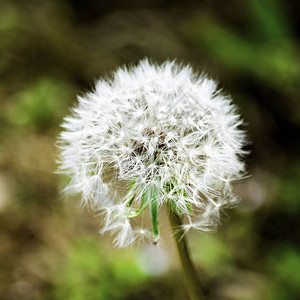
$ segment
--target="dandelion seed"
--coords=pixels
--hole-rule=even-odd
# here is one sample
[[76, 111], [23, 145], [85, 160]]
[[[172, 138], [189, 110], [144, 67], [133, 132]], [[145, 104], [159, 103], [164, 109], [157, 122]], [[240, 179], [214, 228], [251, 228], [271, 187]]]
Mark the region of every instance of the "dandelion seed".
[[71, 115], [65, 119], [59, 141], [60, 153], [60, 172], [71, 175], [72, 179], [67, 188], [68, 192], [81, 193], [83, 203], [103, 212], [106, 217], [103, 231], [116, 232], [115, 243], [123, 247], [149, 237], [149, 230], [140, 224], [135, 224], [134, 219], [143, 214], [149, 208], [152, 222], [152, 238], [155, 243], [159, 240], [159, 209], [165, 205], [188, 222], [182, 226], [183, 233], [193, 228], [205, 231], [216, 228], [220, 221], [220, 210], [237, 202], [232, 190], [232, 182], [241, 179], [244, 175], [244, 164], [241, 159], [246, 139], [245, 132], [239, 128], [242, 122], [229, 96], [223, 94], [217, 90], [217, 84], [205, 75], [196, 75], [189, 66], [180, 66], [173, 62], [167, 62], [161, 65], [151, 64], [148, 60], [144, 60], [134, 67], [117, 69], [110, 81], [100, 80], [96, 83], [94, 91], [78, 98], [78, 103]]

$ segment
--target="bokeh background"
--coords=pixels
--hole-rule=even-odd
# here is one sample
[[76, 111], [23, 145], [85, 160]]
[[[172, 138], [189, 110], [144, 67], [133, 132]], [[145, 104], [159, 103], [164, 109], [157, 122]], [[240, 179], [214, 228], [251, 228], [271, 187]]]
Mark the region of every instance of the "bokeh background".
[[148, 244], [140, 248], [120, 249], [112, 247], [112, 237], [98, 235], [100, 218], [79, 205], [80, 196], [64, 199], [60, 192], [69, 179], [55, 174], [57, 151], [54, 146], [62, 120], [76, 100], [76, 96], [92, 88], [95, 79], [108, 74], [122, 64], [134, 64], [141, 58], [150, 57], [158, 63], [171, 58], [191, 65], [200, 72], [204, 71], [219, 81], [219, 86], [231, 94], [245, 121], [251, 142], [251, 153], [247, 159], [248, 171], [251, 176], [235, 186], [243, 202], [230, 212], [231, 217], [213, 234], [195, 232], [188, 236], [193, 257], [209, 299], [232, 300], [283, 300], [300, 299], [300, 137], [300, 2], [296, 0], [204, 0], [200, 1], [142, 0], [112, 1], [94, 0], [1, 0], [0, 5], [0, 300], [61, 299], [68, 300], [129, 299], [187, 299], [173, 243], [168, 233], [168, 223], [161, 215], [164, 240], [159, 248]]

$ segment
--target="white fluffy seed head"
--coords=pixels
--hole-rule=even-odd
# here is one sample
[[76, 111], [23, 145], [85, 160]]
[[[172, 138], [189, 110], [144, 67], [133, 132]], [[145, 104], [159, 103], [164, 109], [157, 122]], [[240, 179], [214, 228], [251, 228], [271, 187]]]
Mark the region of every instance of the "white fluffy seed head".
[[161, 65], [152, 64], [147, 60], [143, 60], [135, 67], [118, 69], [109, 80], [100, 79], [96, 84], [94, 91], [78, 98], [78, 103], [70, 116], [65, 118], [58, 144], [61, 150], [60, 159], [60, 171], [71, 176], [72, 180], [67, 187], [68, 192], [78, 192], [82, 194], [82, 201], [96, 210], [102, 210], [106, 221], [103, 231], [111, 230], [117, 232], [115, 240], [119, 246], [125, 246], [149, 236], [148, 230], [139, 223], [137, 229], [132, 219], [144, 213], [144, 209], [149, 206], [152, 219], [154, 240], [158, 240], [158, 209], [165, 204], [184, 219], [183, 231], [193, 228], [204, 230], [214, 229], [219, 224], [221, 208], [236, 203], [236, 198], [232, 191], [232, 182], [241, 179], [244, 173], [244, 164], [241, 159], [246, 139], [244, 131], [240, 129], [242, 122], [229, 97], [218, 90], [216, 82], [203, 75], [194, 74], [190, 66], [181, 67], [174, 62], [167, 62]]

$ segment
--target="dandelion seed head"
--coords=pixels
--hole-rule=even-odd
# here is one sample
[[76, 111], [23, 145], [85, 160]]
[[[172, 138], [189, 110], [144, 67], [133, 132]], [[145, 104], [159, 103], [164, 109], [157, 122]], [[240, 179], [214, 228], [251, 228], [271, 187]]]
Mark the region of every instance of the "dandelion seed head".
[[[241, 179], [244, 175], [244, 164], [241, 158], [245, 153], [243, 149], [246, 142], [246, 134], [240, 127], [243, 123], [228, 95], [222, 94], [217, 88], [216, 82], [204, 75], [195, 74], [190, 66], [180, 66], [174, 62], [167, 62], [161, 65], [152, 64], [147, 60], [142, 60], [136, 67], [118, 69], [109, 80], [98, 79], [94, 91], [78, 98], [78, 102], [71, 115], [65, 118], [62, 132], [59, 139], [60, 155], [60, 172], [71, 175], [72, 179], [67, 187], [68, 192], [82, 193], [82, 202], [97, 210], [102, 210], [105, 216], [104, 231], [116, 232], [115, 243], [120, 246], [127, 246], [138, 240], [149, 236], [148, 230], [142, 228], [140, 223], [135, 229], [134, 218], [144, 213], [145, 207], [150, 207], [152, 222], [161, 206], [166, 205], [178, 214], [188, 219], [188, 223], [183, 225], [183, 230], [187, 231], [193, 228], [204, 230], [216, 227], [219, 223], [221, 209], [237, 202], [232, 190], [232, 182]], [[147, 196], [151, 188], [151, 196]]]

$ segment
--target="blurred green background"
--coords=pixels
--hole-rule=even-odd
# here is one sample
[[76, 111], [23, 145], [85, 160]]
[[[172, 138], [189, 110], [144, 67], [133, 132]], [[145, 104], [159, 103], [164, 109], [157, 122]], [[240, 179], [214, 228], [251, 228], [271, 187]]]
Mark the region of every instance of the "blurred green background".
[[219, 81], [220, 87], [231, 94], [247, 124], [251, 145], [251, 153], [247, 160], [250, 177], [235, 187], [243, 202], [230, 212], [231, 218], [214, 234], [194, 232], [189, 237], [193, 257], [209, 298], [220, 300], [300, 299], [300, 137], [300, 2], [296, 0], [210, 0], [197, 1], [143, 0], [112, 1], [94, 0], [1, 0], [0, 5], [0, 232], [0, 300], [13, 300], [56, 299], [71, 300], [126, 299], [187, 299], [173, 243], [169, 235], [167, 220], [161, 214], [164, 241], [159, 248], [150, 244], [139, 248], [122, 249], [112, 248], [112, 237], [97, 235], [101, 218], [79, 206], [79, 196], [65, 199], [59, 193], [69, 179], [55, 174], [57, 151], [54, 146], [62, 120], [76, 100], [76, 96], [90, 90], [95, 79], [104, 76], [124, 63], [134, 63], [147, 56], [158, 62], [176, 58], [180, 61], [191, 64], [197, 70], [206, 72]]

